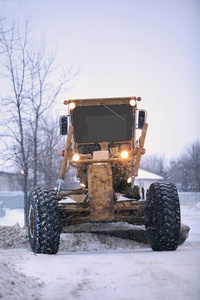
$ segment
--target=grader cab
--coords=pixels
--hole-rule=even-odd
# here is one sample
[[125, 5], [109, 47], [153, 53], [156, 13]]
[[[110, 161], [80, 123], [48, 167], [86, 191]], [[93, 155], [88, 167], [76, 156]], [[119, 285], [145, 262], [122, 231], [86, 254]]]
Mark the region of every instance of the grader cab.
[[[36, 187], [30, 190], [27, 213], [29, 238], [32, 250], [37, 253], [57, 253], [59, 246], [60, 233], [63, 227], [75, 224], [88, 223], [123, 222], [136, 225], [145, 225], [152, 250], [175, 250], [178, 244], [180, 229], [180, 207], [176, 187], [170, 183], [160, 183], [152, 184], [147, 192], [147, 199], [145, 199], [145, 192], [135, 185], [135, 178], [138, 174], [141, 157], [145, 152], [144, 145], [148, 125], [146, 121], [146, 111], [137, 109], [137, 103], [142, 98], [130, 97], [118, 98], [71, 100], [63, 102], [67, 105], [67, 114], [60, 117], [60, 133], [67, 136], [65, 148], [62, 152], [63, 158], [57, 188]], [[63, 182], [68, 180], [70, 166], [75, 168], [78, 179], [80, 183], [80, 188], [72, 190], [63, 189]]]

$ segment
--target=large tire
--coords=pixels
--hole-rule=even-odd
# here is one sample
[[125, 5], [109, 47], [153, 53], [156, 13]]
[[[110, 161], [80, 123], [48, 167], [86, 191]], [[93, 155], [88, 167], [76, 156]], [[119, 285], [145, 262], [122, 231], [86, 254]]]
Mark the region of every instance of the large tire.
[[178, 193], [175, 185], [171, 183], [158, 182], [150, 185], [150, 187], [147, 193], [147, 198], [145, 210], [146, 210], [146, 227], [147, 233], [150, 243], [152, 250], [157, 251], [172, 251], [177, 249], [179, 241], [180, 229], [180, 207]]
[[60, 222], [59, 211], [57, 203], [56, 194], [53, 188], [37, 188], [30, 189], [28, 200], [27, 211], [28, 232], [29, 240], [32, 251], [36, 253], [51, 254], [55, 254], [58, 252], [60, 239]]

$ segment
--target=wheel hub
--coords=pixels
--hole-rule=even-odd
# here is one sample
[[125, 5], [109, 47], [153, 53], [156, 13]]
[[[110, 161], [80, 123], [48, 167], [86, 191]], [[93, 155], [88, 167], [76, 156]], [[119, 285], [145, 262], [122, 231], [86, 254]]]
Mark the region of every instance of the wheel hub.
[[30, 232], [32, 239], [34, 235], [34, 222], [33, 209], [32, 205], [30, 205], [29, 212], [29, 218], [28, 219], [30, 228]]

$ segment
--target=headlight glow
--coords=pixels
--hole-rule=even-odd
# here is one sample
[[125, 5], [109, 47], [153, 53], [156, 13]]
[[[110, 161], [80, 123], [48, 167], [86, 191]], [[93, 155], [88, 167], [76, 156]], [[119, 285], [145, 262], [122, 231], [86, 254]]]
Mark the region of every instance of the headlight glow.
[[128, 158], [128, 151], [125, 150], [121, 152], [121, 157], [124, 159]]
[[81, 157], [77, 154], [74, 154], [72, 158], [74, 160], [72, 161], [78, 162], [80, 158]]
[[131, 183], [132, 181], [132, 177], [130, 177], [127, 179], [127, 183]]
[[69, 105], [70, 110], [73, 110], [75, 107], [75, 103], [71, 102]]
[[136, 101], [137, 100], [134, 99], [130, 100], [130, 104], [131, 106], [135, 106], [136, 105]]

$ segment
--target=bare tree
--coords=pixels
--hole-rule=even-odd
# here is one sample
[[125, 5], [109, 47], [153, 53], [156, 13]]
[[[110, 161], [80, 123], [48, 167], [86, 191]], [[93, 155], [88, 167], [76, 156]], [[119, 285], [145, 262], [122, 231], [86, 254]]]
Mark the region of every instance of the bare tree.
[[[53, 104], [56, 100], [58, 95], [64, 91], [67, 84], [73, 77], [77, 75], [72, 73], [72, 68], [70, 67], [66, 73], [63, 69], [59, 74], [56, 74], [59, 67], [56, 63], [56, 54], [57, 53], [53, 52], [48, 55], [46, 48], [46, 43], [43, 39], [38, 47], [36, 47], [30, 55], [29, 60], [30, 61], [29, 68], [30, 90], [29, 88], [27, 97], [31, 102], [32, 112], [30, 116], [30, 121], [33, 137], [33, 143], [34, 151], [33, 155], [34, 169], [34, 186], [37, 186], [38, 176], [38, 132], [40, 124], [40, 119]], [[51, 82], [54, 81], [54, 84]]]
[[18, 164], [23, 169], [24, 175], [24, 187], [25, 201], [27, 197], [28, 171], [31, 163], [29, 154], [30, 148], [27, 142], [26, 133], [28, 129], [27, 111], [26, 92], [26, 85], [25, 83], [27, 67], [29, 62], [28, 53], [30, 46], [28, 23], [26, 23], [23, 34], [20, 33], [19, 28], [14, 22], [12, 25], [12, 29], [8, 31], [4, 31], [4, 25], [1, 21], [0, 28], [1, 39], [0, 44], [4, 59], [3, 64], [5, 72], [1, 75], [5, 78], [10, 90], [9, 96], [5, 97], [1, 97], [1, 103], [4, 107], [3, 125], [6, 129], [4, 136], [9, 137], [11, 140], [8, 146], [12, 152], [10, 158]]
[[[43, 39], [38, 46], [34, 47], [33, 39], [31, 35], [31, 31], [30, 20], [27, 19], [23, 30], [21, 30], [19, 23], [12, 22], [11, 30], [6, 31], [3, 20], [0, 21], [0, 48], [2, 55], [2, 60], [3, 72], [1, 75], [4, 80], [6, 87], [8, 87], [8, 96], [4, 97], [1, 96], [2, 112], [2, 128], [5, 128], [3, 135], [7, 142], [7, 148], [10, 152], [9, 158], [23, 170], [24, 174], [24, 184], [25, 208], [26, 208], [28, 185], [28, 178], [30, 169], [33, 168], [34, 172], [34, 185], [37, 185], [38, 161], [38, 132], [40, 129], [40, 121], [42, 117], [49, 109], [55, 101], [60, 93], [64, 91], [68, 82], [77, 74], [72, 74], [72, 70], [70, 67], [68, 72], [60, 72], [60, 68], [56, 63], [56, 52], [48, 54], [46, 48], [46, 44]], [[57, 75], [57, 81], [54, 75]]]
[[179, 190], [181, 191], [190, 192], [190, 191], [195, 192], [199, 192], [200, 190], [200, 141], [196, 141], [186, 148], [182, 155], [176, 160], [172, 160], [169, 167], [168, 172], [168, 179], [176, 184]]
[[64, 145], [62, 145], [62, 138], [59, 131], [58, 120], [54, 120], [51, 116], [47, 118], [42, 118], [42, 122], [40, 132], [39, 142], [38, 149], [38, 168], [40, 179], [44, 185], [45, 184], [49, 186], [54, 186], [58, 178], [60, 168], [61, 160], [61, 149], [63, 149]]
[[165, 170], [165, 160], [164, 156], [159, 156], [155, 154], [151, 154], [153, 155], [146, 155], [143, 157], [142, 158], [141, 164], [141, 168], [147, 171], [155, 173], [162, 176], [165, 176], [166, 171]]

